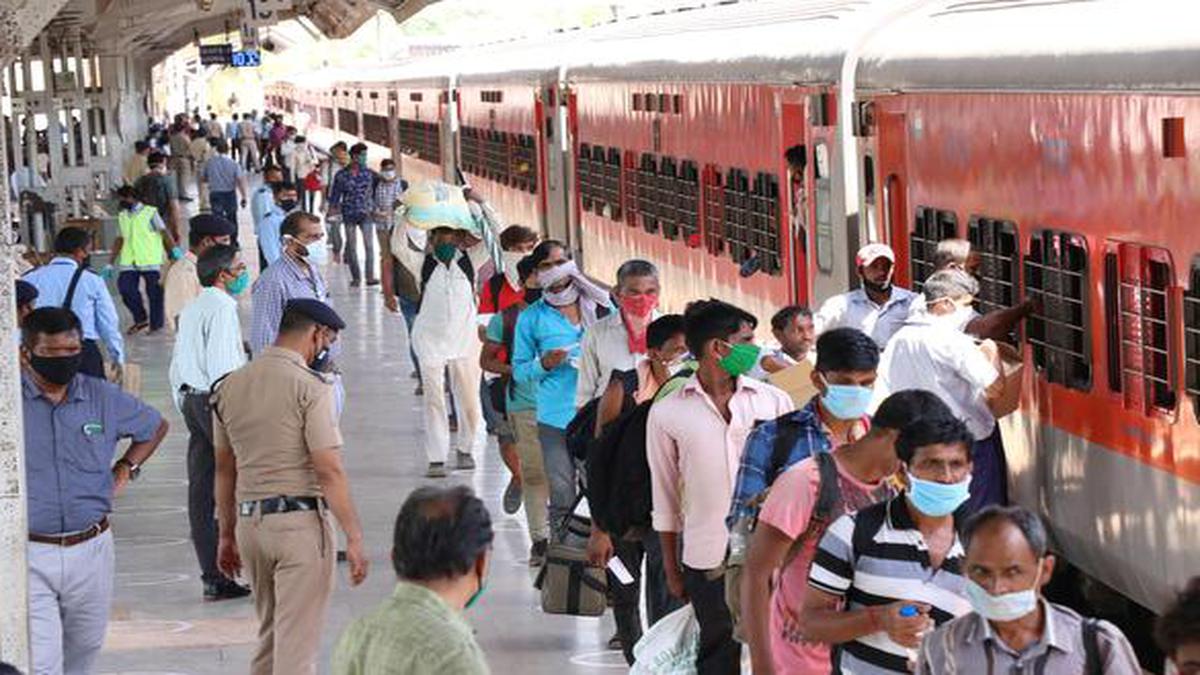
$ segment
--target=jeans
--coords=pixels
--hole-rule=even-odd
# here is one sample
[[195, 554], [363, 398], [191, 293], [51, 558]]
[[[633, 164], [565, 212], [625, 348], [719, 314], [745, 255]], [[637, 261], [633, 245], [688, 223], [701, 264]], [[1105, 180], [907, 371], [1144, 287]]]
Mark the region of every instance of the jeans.
[[124, 270], [119, 273], [117, 285], [123, 302], [132, 315], [135, 324], [142, 324], [147, 322], [147, 314], [142, 298], [140, 287], [143, 281], [149, 303], [149, 325], [151, 330], [158, 330], [164, 327], [164, 297], [160, 279], [160, 272], [156, 270], [150, 271]]
[[[344, 262], [349, 266], [353, 284], [361, 283], [364, 271], [368, 281], [374, 282], [377, 278], [374, 272], [375, 244], [374, 224], [370, 221], [356, 222], [345, 220], [345, 227], [346, 232]], [[361, 268], [358, 256], [358, 236], [361, 231], [365, 253]]]
[[543, 455], [543, 462], [550, 489], [549, 519], [551, 536], [556, 539], [561, 538], [559, 532], [575, 501], [577, 493], [577, 466], [567, 447], [565, 430], [538, 422], [538, 436]]
[[187, 457], [188, 497], [188, 513], [191, 537], [204, 582], [217, 582], [223, 578], [216, 565], [217, 542], [218, 531], [215, 516], [214, 490], [215, 478], [215, 453], [213, 441], [212, 416], [208, 393], [187, 393], [183, 399], [182, 412], [189, 434]]
[[339, 216], [327, 216], [325, 222], [328, 242], [331, 247], [335, 261], [340, 261], [343, 253], [344, 246], [343, 227], [342, 218]]
[[699, 675], [740, 675], [741, 645], [734, 640], [732, 633], [732, 619], [725, 601], [724, 580], [724, 570], [698, 570], [684, 566], [683, 571], [685, 589], [693, 606], [700, 629], [699, 646], [697, 657], [697, 667]]
[[238, 222], [238, 202], [235, 190], [227, 192], [210, 192], [209, 196], [213, 213], [227, 220], [231, 223], [235, 225], [235, 234], [232, 239], [236, 244], [236, 226]]
[[[642, 635], [639, 599], [643, 578], [646, 584], [646, 608], [649, 626], [683, 605], [679, 600], [670, 595], [666, 580], [662, 557], [661, 542], [657, 532], [648, 529], [635, 539], [613, 538], [614, 552], [635, 579], [631, 584], [624, 585], [609, 571], [609, 587], [613, 602], [613, 613], [625, 657], [629, 665], [633, 663], [633, 647]], [[641, 567], [644, 558], [646, 565], [646, 573], [643, 577]]]

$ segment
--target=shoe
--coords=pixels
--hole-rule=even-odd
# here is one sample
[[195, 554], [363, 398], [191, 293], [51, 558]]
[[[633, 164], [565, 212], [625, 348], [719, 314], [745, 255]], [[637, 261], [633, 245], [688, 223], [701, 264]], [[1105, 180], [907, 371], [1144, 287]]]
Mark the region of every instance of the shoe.
[[418, 380], [420, 379], [420, 375], [418, 371], [417, 370], [413, 370], [410, 374], [410, 378], [413, 379]]
[[431, 462], [428, 467], [425, 477], [430, 478], [446, 478], [449, 474], [444, 463], [442, 462]]
[[131, 336], [139, 333], [148, 329], [150, 324], [147, 322], [140, 322], [132, 325], [127, 329], [126, 334]]
[[450, 417], [448, 421], [448, 429], [450, 433], [457, 433], [459, 429], [458, 421], [456, 417]]
[[203, 587], [203, 597], [205, 601], [217, 601], [242, 598], [251, 595], [251, 589], [227, 578], [214, 582], [204, 582]]
[[521, 482], [512, 477], [509, 482], [503, 495], [502, 503], [504, 512], [510, 515], [516, 514], [519, 510], [522, 503], [523, 492]]
[[424, 391], [423, 390], [423, 385], [419, 383], [418, 384], [414, 391], [414, 395], [417, 396], [423, 396]]
[[368, 279], [366, 283], [367, 287], [379, 286], [381, 282], [377, 279]]
[[336, 555], [336, 559], [338, 563], [347, 562], [347, 552], [344, 550], [338, 550]]
[[539, 539], [534, 541], [531, 547], [529, 557], [529, 565], [532, 567], [542, 567], [545, 563], [548, 544], [547, 540], [543, 539]]
[[623, 643], [618, 633], [613, 635], [609, 640], [606, 647], [610, 650], [623, 650]]
[[351, 287], [354, 288], [360, 287], [363, 283], [359, 280], [352, 280], [350, 284]]
[[476, 468], [476, 464], [471, 454], [460, 451], [456, 451], [456, 470], [473, 470]]

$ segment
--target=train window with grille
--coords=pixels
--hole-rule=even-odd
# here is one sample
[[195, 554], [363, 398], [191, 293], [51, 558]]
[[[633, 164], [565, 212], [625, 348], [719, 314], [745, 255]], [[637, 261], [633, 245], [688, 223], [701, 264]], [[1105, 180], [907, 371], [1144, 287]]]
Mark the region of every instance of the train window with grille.
[[663, 157], [660, 161], [657, 188], [658, 215], [660, 230], [664, 237], [671, 240], [679, 239], [678, 188], [678, 165], [676, 159], [672, 157]]
[[326, 107], [321, 107], [319, 110], [319, 123], [322, 128], [332, 129], [334, 126], [334, 113], [332, 108]]
[[910, 245], [909, 250], [913, 290], [919, 292], [925, 279], [934, 271], [934, 259], [937, 246], [940, 240], [957, 237], [957, 217], [954, 212], [927, 207], [917, 207], [914, 228], [910, 235]]
[[637, 181], [637, 203], [641, 218], [641, 224], [645, 231], [651, 233], [655, 233], [659, 230], [658, 174], [657, 159], [654, 155], [647, 153], [642, 153], [639, 163]]
[[1029, 317], [1026, 323], [1026, 337], [1032, 348], [1034, 365], [1051, 382], [1082, 391], [1091, 390], [1092, 374], [1092, 360], [1088, 321], [1088, 256], [1086, 239], [1080, 235], [1054, 230], [1045, 229], [1034, 232], [1030, 239], [1029, 251], [1024, 260], [1025, 296], [1040, 301], [1041, 309]]
[[994, 219], [983, 216], [974, 216], [969, 220], [967, 237], [970, 242], [972, 251], [978, 254], [980, 261], [978, 275], [980, 291], [976, 298], [977, 309], [982, 314], [1015, 306], [1019, 301], [1019, 247], [1018, 230], [1016, 224], [1010, 221]]
[[1177, 387], [1172, 365], [1175, 361], [1170, 339], [1172, 323], [1170, 297], [1173, 276], [1169, 253], [1162, 249], [1116, 242], [1108, 244], [1105, 257], [1105, 301], [1108, 354], [1108, 375], [1110, 390], [1121, 393], [1126, 408], [1147, 413], [1154, 411], [1174, 412], [1177, 399]]
[[338, 108], [338, 129], [342, 132], [354, 136], [359, 135], [358, 121], [358, 117], [355, 111], [342, 108]]
[[731, 258], [738, 264], [757, 257], [759, 270], [775, 276], [782, 273], [780, 246], [780, 190], [778, 178], [775, 174], [760, 172], [751, 180], [746, 172], [739, 169], [733, 169], [728, 172], [725, 195], [725, 234]]
[[673, 184], [674, 202], [674, 220], [669, 229], [664, 224], [664, 236], [673, 240], [682, 238], [687, 245], [693, 247], [699, 247], [699, 217], [700, 209], [699, 170], [696, 164], [689, 160], [684, 160], [679, 165]]
[[642, 94], [638, 93], [632, 93], [632, 101], [631, 103], [633, 111], [641, 111], [643, 108], [643, 99]]
[[1185, 390], [1192, 397], [1193, 409], [1200, 420], [1200, 257], [1192, 262], [1189, 287], [1183, 297], [1184, 319], [1185, 366]]
[[390, 145], [389, 137], [388, 120], [386, 117], [372, 114], [363, 114], [363, 136], [366, 141], [386, 147]]
[[590, 212], [597, 200], [599, 189], [598, 182], [593, 178], [592, 151], [590, 144], [581, 143], [576, 158], [576, 176], [579, 191], [581, 211]]
[[746, 171], [742, 169], [732, 168], [726, 174], [724, 208], [724, 228], [729, 256], [735, 263], [740, 264], [750, 257], [752, 253], [748, 246], [750, 222], [750, 180]]
[[724, 192], [723, 175], [719, 168], [714, 165], [707, 165], [704, 171], [703, 178], [704, 221], [704, 243], [707, 250], [710, 254], [716, 256], [722, 254], [725, 249]]
[[623, 209], [626, 225], [637, 226], [640, 212], [639, 197], [639, 183], [640, 175], [638, 163], [638, 155], [633, 151], [625, 151], [622, 162], [622, 195]]
[[533, 136], [526, 134], [517, 134], [515, 138], [515, 142], [512, 148], [512, 159], [513, 163], [512, 172], [515, 187], [532, 194], [536, 194], [537, 190], [536, 155], [536, 141]]
[[398, 124], [398, 135], [401, 152], [435, 164], [441, 164], [441, 152], [439, 127], [437, 123], [406, 119], [399, 119]]

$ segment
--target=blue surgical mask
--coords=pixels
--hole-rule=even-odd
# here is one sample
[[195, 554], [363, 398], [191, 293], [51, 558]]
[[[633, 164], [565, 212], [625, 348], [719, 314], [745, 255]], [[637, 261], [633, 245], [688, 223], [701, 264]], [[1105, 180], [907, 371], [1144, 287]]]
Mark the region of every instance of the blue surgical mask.
[[831, 415], [840, 420], [856, 420], [862, 418], [867, 412], [873, 396], [873, 389], [866, 386], [830, 384], [825, 378], [824, 374], [819, 374], [827, 390], [821, 395], [821, 404]]
[[1036, 610], [1042, 565], [1042, 559], [1038, 560], [1038, 571], [1032, 586], [1024, 590], [998, 595], [993, 595], [969, 578], [966, 582], [965, 592], [974, 610], [985, 619], [1003, 622], [1012, 621], [1025, 616]]
[[970, 476], [959, 482], [949, 484], [925, 480], [915, 477], [909, 472], [907, 476], [909, 487], [908, 496], [915, 508], [925, 515], [936, 517], [950, 515], [969, 498]]

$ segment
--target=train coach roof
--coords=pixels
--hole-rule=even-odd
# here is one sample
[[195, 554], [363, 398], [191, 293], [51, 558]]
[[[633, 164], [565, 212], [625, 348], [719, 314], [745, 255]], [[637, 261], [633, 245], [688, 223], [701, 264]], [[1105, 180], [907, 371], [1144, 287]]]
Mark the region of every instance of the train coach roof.
[[1194, 90], [1200, 88], [1200, 32], [1200, 3], [1195, 0], [941, 0], [899, 19], [874, 35], [863, 47], [856, 77], [860, 90]]

